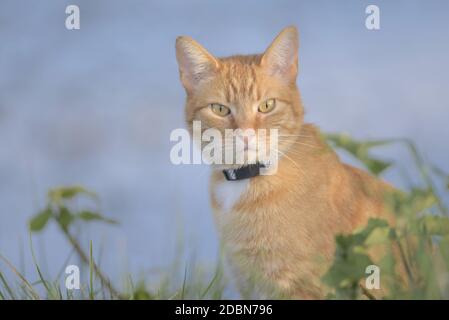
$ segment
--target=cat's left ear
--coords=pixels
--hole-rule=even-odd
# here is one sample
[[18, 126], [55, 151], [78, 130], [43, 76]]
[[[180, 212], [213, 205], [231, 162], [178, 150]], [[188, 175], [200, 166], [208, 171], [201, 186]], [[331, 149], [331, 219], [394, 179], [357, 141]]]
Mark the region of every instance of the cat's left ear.
[[299, 44], [297, 28], [293, 26], [289, 26], [281, 31], [262, 56], [261, 62], [261, 66], [265, 68], [270, 75], [279, 77], [283, 80], [295, 83], [298, 71], [298, 50]]

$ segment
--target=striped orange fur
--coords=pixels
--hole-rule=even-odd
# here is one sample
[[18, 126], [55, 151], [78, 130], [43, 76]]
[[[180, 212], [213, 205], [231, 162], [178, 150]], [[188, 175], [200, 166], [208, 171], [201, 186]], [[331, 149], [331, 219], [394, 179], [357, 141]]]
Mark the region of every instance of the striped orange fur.
[[[222, 58], [214, 57], [190, 37], [179, 37], [176, 42], [176, 50], [181, 80], [187, 94], [185, 113], [187, 123], [190, 128], [194, 120], [201, 120], [204, 129], [215, 128], [220, 130], [241, 128], [266, 129], [275, 128], [279, 130], [279, 151], [280, 157], [278, 171], [274, 175], [254, 177], [246, 181], [226, 181], [219, 167], [213, 167], [210, 188], [210, 196], [216, 222], [228, 258], [242, 292], [247, 291], [255, 286], [262, 297], [281, 297], [312, 299], [325, 297], [326, 289], [322, 286], [320, 278], [329, 266], [335, 248], [334, 239], [336, 234], [350, 232], [366, 223], [370, 217], [387, 215], [383, 202], [384, 192], [389, 188], [387, 184], [358, 169], [342, 163], [336, 154], [322, 139], [319, 131], [314, 125], [303, 123], [304, 112], [296, 79], [298, 71], [298, 35], [295, 27], [288, 27], [281, 32], [263, 54]], [[228, 107], [232, 112], [226, 117], [215, 116], [208, 107], [212, 103], [218, 103]], [[257, 106], [264, 101], [276, 98], [276, 108], [265, 115], [257, 111]]]

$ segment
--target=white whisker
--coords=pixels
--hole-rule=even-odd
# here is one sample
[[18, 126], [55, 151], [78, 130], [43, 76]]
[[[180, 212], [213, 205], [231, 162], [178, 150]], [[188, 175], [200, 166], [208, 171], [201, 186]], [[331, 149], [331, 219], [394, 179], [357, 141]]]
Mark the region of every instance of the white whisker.
[[314, 148], [319, 149], [320, 149], [320, 147], [316, 145], [313, 145], [305, 143], [301, 141], [294, 140], [290, 140], [284, 139], [285, 140], [280, 139], [280, 141], [285, 142], [291, 143], [294, 144], [298, 144]]

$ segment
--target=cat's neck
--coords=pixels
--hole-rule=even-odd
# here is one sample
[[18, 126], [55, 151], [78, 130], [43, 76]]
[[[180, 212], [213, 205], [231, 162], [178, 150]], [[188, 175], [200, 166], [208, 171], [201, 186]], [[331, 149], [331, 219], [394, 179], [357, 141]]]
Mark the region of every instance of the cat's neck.
[[227, 181], [221, 170], [213, 170], [211, 185], [213, 193], [212, 201], [222, 205], [228, 209], [244, 198], [246, 201], [257, 201], [259, 197], [263, 197], [269, 194], [273, 194], [287, 191], [291, 186], [295, 186], [296, 192], [306, 192], [316, 184], [316, 180], [320, 175], [323, 179], [329, 176], [329, 168], [339, 164], [338, 158], [333, 150], [328, 147], [317, 128], [309, 124], [304, 124], [299, 134], [291, 139], [292, 142], [290, 148], [285, 153], [280, 155], [276, 172], [268, 175], [261, 175], [244, 180], [234, 181]]

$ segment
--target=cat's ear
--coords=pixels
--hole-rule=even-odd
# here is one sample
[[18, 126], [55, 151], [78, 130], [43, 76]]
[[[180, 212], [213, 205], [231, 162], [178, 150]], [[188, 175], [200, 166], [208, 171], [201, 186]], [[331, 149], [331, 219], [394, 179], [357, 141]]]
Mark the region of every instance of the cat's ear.
[[189, 37], [181, 36], [176, 39], [176, 55], [179, 67], [181, 81], [183, 85], [188, 92], [194, 91], [197, 86], [203, 81], [213, 77], [218, 68], [219, 64], [218, 60], [214, 57], [204, 48], [194, 40]]
[[298, 71], [298, 50], [299, 44], [297, 28], [293, 26], [289, 26], [281, 31], [268, 48], [263, 55], [261, 61], [261, 65], [267, 70], [270, 75], [277, 76], [288, 82], [295, 82]]

